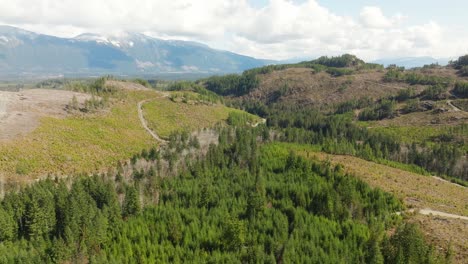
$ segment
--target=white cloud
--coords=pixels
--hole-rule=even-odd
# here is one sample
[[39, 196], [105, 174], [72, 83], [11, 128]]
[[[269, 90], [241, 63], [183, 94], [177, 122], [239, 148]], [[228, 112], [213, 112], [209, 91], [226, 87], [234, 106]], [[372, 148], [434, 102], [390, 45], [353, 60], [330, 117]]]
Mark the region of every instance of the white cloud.
[[363, 8], [362, 9], [360, 13], [360, 20], [362, 24], [366, 27], [371, 28], [389, 28], [393, 26], [401, 20], [404, 18], [401, 14], [396, 14], [393, 18], [389, 18], [384, 15], [382, 11], [379, 7], [371, 6], [367, 6]]
[[385, 15], [379, 7], [363, 7], [357, 18], [337, 15], [322, 6], [315, 0], [303, 1], [299, 3], [287, 0], [270, 0], [266, 6], [260, 9], [252, 7], [247, 0], [205, 0], [201, 1], [185, 0], [79, 0], [0, 0], [0, 23], [14, 25], [43, 33], [68, 37], [87, 32], [106, 33], [120, 31], [137, 31], [160, 37], [199, 41], [204, 42], [219, 49], [227, 49], [232, 51], [263, 58], [280, 59], [295, 57], [313, 57], [321, 55], [334, 55], [350, 52], [367, 59], [374, 59], [379, 57], [428, 55], [433, 56], [447, 56], [456, 55], [450, 53], [465, 51], [461, 41], [446, 41], [451, 34], [435, 22], [430, 21], [420, 25], [404, 25], [405, 17], [400, 14]]

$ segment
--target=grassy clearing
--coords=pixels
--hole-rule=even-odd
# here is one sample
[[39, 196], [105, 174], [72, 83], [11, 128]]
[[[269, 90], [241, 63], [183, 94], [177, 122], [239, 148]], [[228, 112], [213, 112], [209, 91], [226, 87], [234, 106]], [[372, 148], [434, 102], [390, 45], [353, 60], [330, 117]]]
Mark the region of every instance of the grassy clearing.
[[445, 125], [444, 126], [416, 125], [410, 122], [406, 125], [392, 125], [387, 126], [381, 121], [375, 121], [371, 122], [358, 122], [359, 125], [392, 137], [403, 143], [408, 144], [416, 143], [419, 144], [426, 144], [430, 145], [438, 141], [440, 137], [448, 136], [453, 138], [449, 144], [462, 144], [465, 151], [468, 151], [468, 145], [463, 142], [468, 142], [468, 128], [466, 124], [460, 124], [451, 126]]
[[25, 175], [36, 177], [48, 174], [54, 174], [87, 173], [103, 169], [119, 160], [126, 159], [149, 145], [154, 144], [154, 140], [141, 126], [138, 116], [137, 107], [137, 102], [148, 98], [160, 96], [156, 93], [151, 91], [121, 91], [113, 96], [111, 108], [106, 112], [89, 115], [68, 117], [64, 119], [49, 118], [43, 118], [39, 127], [27, 136], [0, 145], [0, 173], [8, 176]]
[[417, 143], [422, 143], [431, 139], [432, 138], [440, 135], [447, 132], [447, 128], [443, 127], [415, 126], [404, 126], [398, 127], [379, 127], [371, 128], [375, 131], [389, 135], [399, 139], [404, 143], [410, 144], [414, 142]]
[[395, 195], [404, 201], [407, 206], [418, 208], [429, 208], [449, 213], [468, 216], [468, 188], [458, 186], [453, 184], [430, 176], [426, 176], [387, 166], [364, 160], [356, 157], [340, 155], [332, 155], [321, 152], [315, 147], [293, 144], [279, 143], [282, 147], [295, 152], [308, 158], [331, 162], [333, 164], [343, 164], [345, 171], [365, 181], [372, 186], [380, 188]]
[[[211, 104], [199, 103], [192, 100], [188, 101], [174, 100], [167, 98], [158, 98], [143, 105], [144, 116], [147, 121], [150, 128], [163, 138], [168, 138], [172, 132], [183, 130], [192, 131], [212, 126], [218, 123], [225, 124], [228, 118], [230, 113], [246, 113], [243, 111], [231, 108], [230, 108], [220, 104]], [[254, 119], [258, 121], [258, 117], [248, 114]]]

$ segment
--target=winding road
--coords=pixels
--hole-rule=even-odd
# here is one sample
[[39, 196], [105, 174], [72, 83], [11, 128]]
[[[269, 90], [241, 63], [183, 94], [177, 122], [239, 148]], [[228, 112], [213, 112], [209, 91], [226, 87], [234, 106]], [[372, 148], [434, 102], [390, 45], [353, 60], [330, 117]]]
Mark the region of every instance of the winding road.
[[254, 126], [254, 128], [261, 124], [266, 124], [267, 120], [264, 118], [263, 117], [260, 121], [252, 125], [253, 128]]
[[144, 117], [142, 107], [143, 104], [151, 100], [152, 99], [146, 99], [146, 100], [139, 101], [137, 106], [138, 108], [138, 115], [141, 123], [145, 130], [157, 141], [163, 144], [167, 143], [169, 142], [161, 138], [153, 131], [149, 128], [146, 120]]
[[466, 216], [456, 215], [434, 210], [427, 208], [423, 209], [417, 209], [419, 210], [411, 209], [407, 211], [411, 213], [416, 211], [418, 213], [423, 215], [427, 215], [440, 216], [440, 217], [456, 219], [467, 220], [468, 222], [468, 217]]
[[453, 111], [457, 112], [464, 111], [460, 109], [459, 108], [452, 104], [452, 100], [448, 100], [447, 103], [448, 105], [452, 107]]

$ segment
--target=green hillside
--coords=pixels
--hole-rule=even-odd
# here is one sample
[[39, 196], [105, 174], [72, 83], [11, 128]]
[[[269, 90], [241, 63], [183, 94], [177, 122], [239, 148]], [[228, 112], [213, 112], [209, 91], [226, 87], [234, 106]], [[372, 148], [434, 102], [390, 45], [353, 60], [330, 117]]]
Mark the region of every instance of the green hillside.
[[205, 102], [194, 93], [184, 93], [172, 92], [166, 97], [157, 98], [144, 104], [143, 107], [145, 117], [148, 121], [150, 127], [162, 137], [167, 139], [171, 133], [182, 131], [187, 131], [189, 132], [208, 127], [211, 127], [215, 124], [226, 124], [230, 116], [243, 114], [247, 116], [247, 122], [254, 124], [259, 122], [259, 118], [255, 116], [236, 109], [230, 108], [218, 103]]
[[[164, 137], [168, 137], [170, 133], [184, 129], [190, 131], [213, 126], [218, 123], [225, 123], [231, 113], [243, 113], [242, 111], [228, 108], [221, 104], [211, 105], [193, 105], [180, 102], [173, 102], [167, 98], [163, 98], [161, 93], [141, 86], [135, 90], [135, 84], [123, 82], [122, 87], [99, 90], [96, 96], [101, 95], [109, 98], [109, 103], [104, 108], [84, 113], [76, 110], [71, 116], [65, 118], [43, 117], [40, 121], [40, 125], [31, 133], [23, 137], [0, 143], [0, 156], [3, 160], [0, 164], [0, 172], [13, 182], [27, 181], [32, 178], [43, 177], [50, 175], [62, 175], [103, 171], [117, 163], [128, 159], [145, 148], [159, 144], [148, 132], [144, 130], [138, 116], [138, 103], [142, 101], [151, 100], [144, 104], [144, 116], [156, 133]], [[81, 90], [91, 92], [97, 88], [85, 84], [73, 83], [68, 89]], [[133, 89], [124, 89], [129, 86]], [[251, 115], [252, 120], [256, 119]]]

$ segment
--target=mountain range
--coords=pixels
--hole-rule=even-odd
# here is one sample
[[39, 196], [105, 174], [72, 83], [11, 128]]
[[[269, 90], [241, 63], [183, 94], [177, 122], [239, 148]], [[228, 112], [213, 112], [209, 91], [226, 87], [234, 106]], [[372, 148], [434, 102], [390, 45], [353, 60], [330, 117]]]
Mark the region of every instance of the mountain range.
[[394, 64], [395, 65], [402, 66], [408, 69], [412, 68], [421, 67], [425, 65], [436, 64], [443, 66], [447, 65], [451, 60], [456, 59], [454, 58], [439, 58], [437, 59], [432, 57], [424, 56], [422, 57], [409, 57], [393, 58], [379, 59], [372, 62], [374, 63], [381, 64], [385, 66], [386, 68], [386, 66]]
[[157, 39], [143, 34], [130, 32], [108, 36], [93, 34], [83, 34], [73, 38], [63, 38], [40, 34], [9, 26], [0, 26], [0, 75], [29, 75], [52, 74], [80, 75], [117, 74], [195, 73], [220, 73], [240, 72], [247, 69], [273, 63], [273, 61], [263, 60], [237, 54], [231, 52], [213, 49], [201, 43], [186, 41]]
[[[128, 32], [117, 34], [102, 35], [87, 33], [71, 38], [63, 38], [36, 33], [9, 26], [0, 26], [0, 77], [11, 76], [53, 76], [57, 75], [74, 76], [94, 76], [106, 74], [131, 75], [198, 74], [210, 75], [241, 72], [245, 70], [270, 64], [290, 63], [300, 61], [300, 59], [293, 59], [282, 61], [264, 60], [242, 55], [227, 51], [218, 50], [197, 42], [174, 40], [165, 40], [152, 37], [140, 33]], [[427, 64], [437, 63], [443, 65], [447, 64], [450, 59], [436, 59], [429, 57], [408, 57], [406, 58], [398, 58], [380, 59], [372, 62], [386, 66], [394, 64], [408, 68], [420, 67]]]

